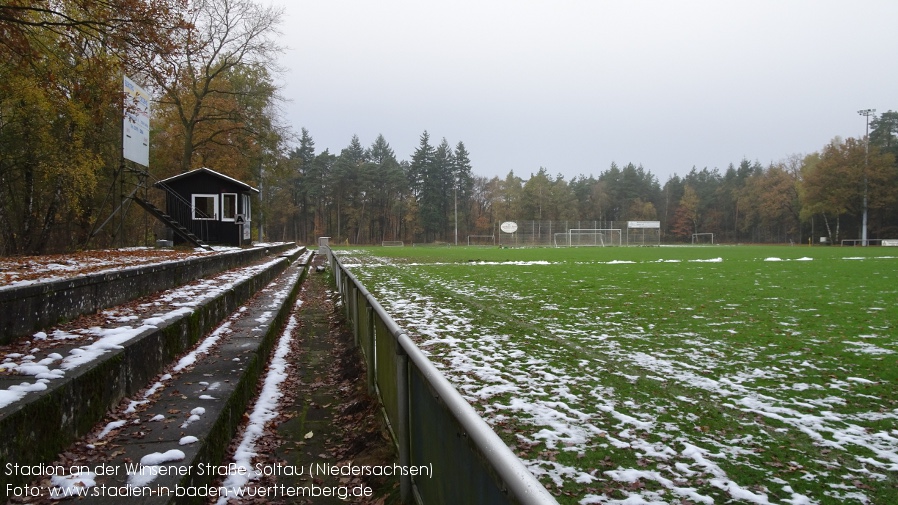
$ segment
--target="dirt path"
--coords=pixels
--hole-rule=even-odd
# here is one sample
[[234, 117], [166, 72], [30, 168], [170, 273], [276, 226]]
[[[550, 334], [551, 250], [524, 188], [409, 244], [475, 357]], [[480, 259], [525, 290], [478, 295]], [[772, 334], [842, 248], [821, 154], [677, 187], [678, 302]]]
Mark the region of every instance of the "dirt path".
[[[349, 495], [345, 500], [339, 496], [284, 499], [281, 503], [343, 504], [348, 503], [371, 504], [398, 503], [398, 479], [372, 476], [319, 475], [322, 466], [336, 466], [345, 470], [371, 466], [392, 465], [396, 460], [394, 447], [389, 439], [377, 404], [367, 393], [365, 368], [358, 349], [354, 347], [352, 334], [346, 326], [342, 311], [335, 307], [336, 294], [331, 291], [328, 274], [316, 271], [315, 267], [324, 264], [324, 257], [315, 257], [299, 297], [302, 303], [299, 312], [301, 322], [295, 333], [294, 348], [290, 355], [289, 377], [282, 388], [291, 396], [281, 408], [281, 416], [258, 443], [264, 465], [306, 469], [302, 475], [268, 476], [254, 484], [260, 486], [283, 486], [328, 488]], [[315, 476], [309, 476], [310, 463], [315, 467]], [[372, 495], [366, 498], [352, 495], [361, 492]], [[269, 497], [259, 502], [279, 503]]]

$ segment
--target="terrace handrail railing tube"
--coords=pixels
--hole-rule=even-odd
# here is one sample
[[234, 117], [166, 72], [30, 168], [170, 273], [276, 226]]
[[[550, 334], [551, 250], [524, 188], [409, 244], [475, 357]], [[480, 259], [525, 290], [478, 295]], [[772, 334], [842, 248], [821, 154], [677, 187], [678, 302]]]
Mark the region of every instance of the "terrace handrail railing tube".
[[[372, 347], [389, 344], [378, 342], [386, 336], [374, 331], [374, 321], [379, 319], [387, 332], [396, 355], [395, 371], [385, 375], [369, 372], [368, 380], [392, 380], [383, 378], [395, 377], [396, 384], [375, 384], [374, 391], [395, 391], [398, 398], [398, 412], [384, 412], [387, 422], [391, 423], [391, 414], [398, 418], [391, 430], [398, 448], [400, 465], [427, 466], [432, 462], [415, 460], [416, 452], [409, 448], [432, 432], [426, 424], [415, 420], [429, 417], [441, 424], [457, 426], [460, 433], [439, 433], [435, 436], [445, 438], [446, 452], [462, 450], [466, 461], [475, 461], [481, 464], [467, 467], [459, 475], [447, 470], [444, 475], [432, 475], [428, 478], [402, 478], [400, 483], [402, 503], [409, 503], [413, 492], [417, 501], [430, 505], [424, 497], [434, 497], [434, 501], [445, 502], [440, 491], [450, 489], [457, 495], [463, 495], [466, 503], [503, 503], [527, 505], [558, 505], [556, 500], [420, 349], [351, 272], [346, 269], [330, 248], [320, 247], [326, 253], [349, 321], [356, 323], [353, 331], [359, 332], [359, 317], [370, 317], [366, 326]], [[412, 386], [420, 386], [422, 378], [433, 400], [417, 402]], [[377, 362], [377, 352], [365, 352], [368, 369], [390, 365]], [[482, 482], [491, 482], [489, 491], [483, 489]], [[458, 482], [440, 482], [455, 477]], [[464, 439], [463, 444], [456, 441], [459, 437]], [[363, 307], [360, 299], [368, 301]]]

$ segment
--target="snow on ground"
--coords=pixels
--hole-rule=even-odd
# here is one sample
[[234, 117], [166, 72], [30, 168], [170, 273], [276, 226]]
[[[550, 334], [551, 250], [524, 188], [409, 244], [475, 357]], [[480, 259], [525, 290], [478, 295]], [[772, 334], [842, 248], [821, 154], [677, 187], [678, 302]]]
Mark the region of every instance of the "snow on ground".
[[129, 486], [136, 488], [148, 486], [152, 482], [160, 475], [162, 471], [161, 466], [165, 463], [184, 460], [186, 456], [182, 450], [172, 449], [163, 453], [155, 452], [144, 455], [141, 459], [139, 469], [128, 473], [128, 478], [127, 482]]
[[[126, 268], [156, 264], [162, 264], [218, 254], [236, 252], [243, 249], [237, 247], [221, 246], [214, 246], [212, 251], [200, 248], [189, 250], [160, 249], [145, 247], [137, 247], [120, 249], [83, 251], [68, 254], [15, 257], [0, 257], [0, 290], [39, 283], [48, 282], [90, 274], [113, 272]], [[253, 247], [267, 247], [282, 245], [279, 243], [255, 243]]]
[[[112, 414], [113, 418], [130, 418], [136, 411], [148, 409], [158, 392], [168, 386], [178, 374], [183, 373], [205, 359], [233, 333], [232, 324], [248, 310], [247, 306], [241, 306], [175, 363], [156, 381], [123, 408]], [[160, 474], [160, 467], [168, 463], [185, 459], [185, 453], [179, 449], [174, 448], [161, 452], [149, 452], [141, 457], [139, 466], [132, 467], [128, 474], [128, 486], [141, 487], [151, 484]], [[283, 375], [286, 364], [283, 357], [285, 344], [289, 351], [289, 340], [284, 344], [283, 335], [277, 348], [276, 360], [267, 376], [265, 387], [255, 410], [273, 409], [280, 393], [277, 389], [277, 380], [271, 378]], [[200, 420], [206, 413], [206, 407], [198, 406], [190, 410], [189, 416], [179, 427], [182, 435], [178, 441], [178, 446], [192, 445], [200, 440], [196, 435], [188, 434], [192, 424]], [[96, 485], [92, 475], [76, 476], [55, 480], [51, 483], [59, 490], [73, 486], [90, 487]], [[115, 444], [116, 430], [127, 424], [127, 420], [118, 419], [109, 423], [94, 437], [106, 444]], [[296, 270], [280, 290], [272, 292], [271, 307], [281, 305], [299, 278], [301, 271]], [[209, 377], [208, 381], [199, 382], [204, 391], [213, 391], [219, 388], [223, 378]], [[147, 420], [151, 422], [160, 422], [166, 419], [166, 415], [158, 414]], [[211, 395], [198, 395], [198, 400], [215, 401], [215, 397]], [[307, 251], [298, 261], [305, 264], [312, 253]], [[291, 328], [298, 324], [296, 317], [291, 317]], [[264, 287], [261, 291], [270, 291], [271, 287]], [[250, 331], [262, 331], [257, 326]], [[227, 288], [227, 282], [221, 279], [222, 284]], [[171, 300], [180, 300], [175, 295]], [[289, 332], [285, 330], [284, 334], [289, 336]]]
[[51, 485], [60, 490], [60, 496], [73, 496], [78, 494], [78, 489], [82, 489], [92, 487], [96, 485], [96, 474], [92, 472], [78, 472], [67, 476], [59, 475], [50, 476]]
[[[862, 377], [830, 378], [828, 384], [808, 384], [801, 379], [832, 364], [784, 353], [773, 363], [766, 349], [731, 348], [726, 339], [716, 337], [714, 332], [735, 332], [740, 321], [707, 321], [711, 332], [662, 335], [665, 343], [658, 347], [652, 324], [623, 312], [607, 313], [596, 307], [571, 307], [570, 300], [552, 299], [553, 291], [542, 287], [538, 304], [524, 282], [485, 287], [481, 279], [443, 277], [433, 269], [412, 269], [405, 262], [389, 275], [392, 260], [358, 255], [344, 259], [399, 324], [411, 332], [421, 348], [497, 431], [509, 421], [515, 421], [516, 451], [529, 457], [524, 462], [535, 475], [558, 486], [573, 483], [585, 489], [615, 480], [628, 497], [612, 500], [606, 493], [582, 493], [579, 503], [669, 503], [673, 498], [708, 504], [722, 499], [755, 504], [779, 503], [806, 504], [851, 500], [866, 504], [870, 500], [858, 478], [887, 479], [898, 470], [898, 430], [870, 429], [870, 421], [898, 423], [898, 408], [857, 412], [844, 408], [848, 397], [874, 381]], [[808, 441], [830, 455], [811, 470], [793, 462], [770, 461], [764, 452], [775, 451], [784, 436]], [[578, 462], [585, 454], [624, 453], [638, 466], [606, 469]], [[815, 479], [843, 483], [828, 486], [825, 496], [808, 496], [794, 490]], [[894, 352], [869, 342], [845, 342], [848, 351], [873, 354]], [[741, 436], [711, 425], [741, 424]], [[656, 483], [651, 489], [628, 486], [638, 480]], [[746, 480], [743, 475], [766, 474], [762, 481]], [[569, 307], [567, 317], [560, 317], [560, 307]], [[695, 263], [721, 263], [720, 257]], [[738, 304], [720, 304], [726, 309], [738, 309]], [[703, 492], [693, 483], [705, 483]], [[484, 264], [468, 264], [475, 270]], [[532, 447], [541, 452], [533, 458]]]
[[[295, 314], [291, 314], [278, 340], [273, 358], [269, 364], [269, 369], [263, 381], [261, 391], [250, 414], [247, 426], [234, 455], [234, 467], [229, 467], [229, 474], [221, 485], [227, 490], [227, 494], [220, 497], [216, 504], [223, 505], [229, 498], [237, 495], [239, 489], [243, 487], [252, 479], [258, 477], [253, 469], [252, 460], [256, 455], [256, 441], [263, 435], [266, 424], [279, 416], [278, 404], [283, 395], [280, 385], [287, 377], [288, 358], [294, 331], [299, 323]], [[295, 304], [296, 309], [303, 303], [298, 299]]]
[[238, 248], [218, 248], [214, 251], [199, 249], [191, 251], [177, 251], [169, 249], [135, 248], [113, 250], [85, 251], [71, 254], [0, 258], [0, 289], [46, 282], [88, 274], [116, 271], [125, 268], [151, 264], [160, 264], [216, 254], [224, 251], [239, 250]]

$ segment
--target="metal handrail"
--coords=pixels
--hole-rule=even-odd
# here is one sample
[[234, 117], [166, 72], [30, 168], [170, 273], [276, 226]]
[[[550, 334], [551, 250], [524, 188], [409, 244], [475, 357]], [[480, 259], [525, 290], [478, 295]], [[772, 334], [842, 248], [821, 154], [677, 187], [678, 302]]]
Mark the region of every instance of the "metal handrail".
[[[203, 241], [210, 240], [208, 220], [214, 220], [216, 216], [206, 214], [202, 210], [194, 208], [191, 202], [186, 199], [165, 183], [149, 176], [155, 181], [153, 185], [163, 191], [166, 195], [166, 212], [177, 222], [188, 229]], [[194, 213], [198, 214], [202, 219], [198, 220], [194, 220]]]
[[[466, 441], [460, 444], [454, 441], [450, 442], [471, 451], [470, 459], [480, 462], [482, 475], [473, 480], [490, 481], [495, 488], [491, 490], [471, 489], [465, 503], [510, 503], [528, 505], [557, 505], [557, 501], [524, 465], [521, 461], [436, 367], [353, 274], [347, 270], [328, 246], [322, 246], [321, 250], [326, 253], [349, 320], [353, 325], [357, 341], [361, 341], [359, 331], [362, 314], [371, 315], [379, 320], [393, 339], [396, 349], [396, 384], [368, 384], [377, 392], [383, 387], [395, 387], [400, 400], [396, 417], [398, 426], [390, 426], [398, 448], [400, 465], [428, 465], [428, 461], [415, 461], [410, 445], [412, 440], [420, 440], [419, 431], [426, 437], [426, 427], [415, 423], [413, 419], [424, 406], [413, 403], [414, 394], [409, 391], [415, 379], [414, 371], [422, 377], [432, 395], [443, 408], [432, 414], [457, 427]], [[404, 477], [400, 479], [402, 501], [409, 504], [413, 490], [417, 502], [423, 502], [422, 495], [432, 496], [447, 486], [431, 484], [429, 480]], [[369, 368], [369, 381], [376, 380], [377, 375], [371, 373], [370, 369], [378, 366], [373, 347], [376, 343], [373, 324], [368, 324], [370, 349], [362, 349]], [[365, 301], [365, 307], [358, 307], [359, 294]], [[464, 486], [463, 482], [453, 483], [448, 487]], [[477, 469], [472, 467], [464, 470], [474, 473]], [[449, 437], [450, 433], [443, 433], [439, 436]], [[385, 415], [386, 420], [390, 424], [390, 415]]]

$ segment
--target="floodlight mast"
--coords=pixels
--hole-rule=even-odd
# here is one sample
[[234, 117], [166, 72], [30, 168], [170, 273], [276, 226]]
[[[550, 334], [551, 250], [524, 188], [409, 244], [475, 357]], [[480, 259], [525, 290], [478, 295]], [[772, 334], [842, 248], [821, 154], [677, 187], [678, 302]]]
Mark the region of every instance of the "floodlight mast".
[[458, 223], [457, 200], [457, 184], [454, 190], [454, 203], [455, 237], [455, 245], [458, 246]]
[[862, 246], [865, 247], [868, 245], [867, 236], [868, 209], [868, 182], [867, 175], [869, 151], [869, 121], [870, 116], [875, 114], [876, 110], [874, 109], [864, 109], [858, 111], [858, 114], [865, 116], [866, 120], [865, 151], [865, 160], [863, 176], [864, 191], [863, 198], [862, 238]]

